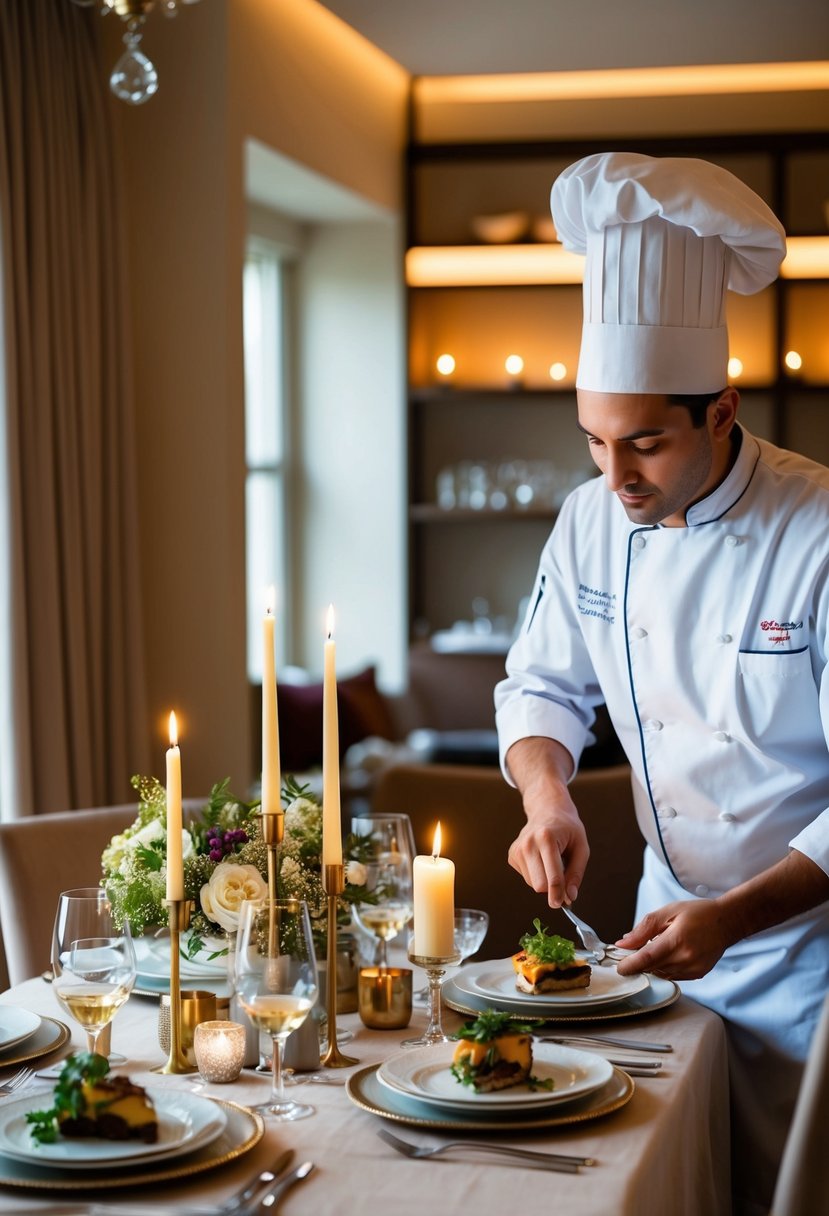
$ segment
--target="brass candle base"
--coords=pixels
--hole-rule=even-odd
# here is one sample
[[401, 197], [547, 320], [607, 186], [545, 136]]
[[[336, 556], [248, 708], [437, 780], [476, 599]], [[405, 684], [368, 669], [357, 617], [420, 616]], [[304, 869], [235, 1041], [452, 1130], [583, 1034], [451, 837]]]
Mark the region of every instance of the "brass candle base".
[[345, 1055], [339, 1049], [337, 1042], [336, 1017], [337, 1007], [337, 901], [345, 886], [344, 865], [323, 864], [322, 869], [323, 887], [327, 896], [327, 979], [326, 1004], [328, 1043], [327, 1049], [321, 1060], [321, 1065], [329, 1068], [347, 1067], [359, 1062], [356, 1058]]
[[178, 900], [165, 900], [164, 905], [168, 910], [170, 933], [170, 1044], [169, 1057], [165, 1064], [156, 1067], [151, 1070], [161, 1074], [190, 1074], [198, 1071], [187, 1059], [182, 1049], [182, 1020], [180, 974], [180, 935], [189, 925], [193, 907], [193, 901], [184, 899]]
[[[277, 812], [260, 814], [258, 818], [260, 822], [262, 838], [267, 848], [268, 887], [269, 897], [272, 903], [276, 901], [278, 897], [277, 883], [278, 867], [278, 851], [284, 836], [284, 813], [281, 809]], [[276, 952], [273, 931], [274, 923], [272, 919], [270, 923], [271, 933], [269, 940], [269, 955], [274, 956]]]

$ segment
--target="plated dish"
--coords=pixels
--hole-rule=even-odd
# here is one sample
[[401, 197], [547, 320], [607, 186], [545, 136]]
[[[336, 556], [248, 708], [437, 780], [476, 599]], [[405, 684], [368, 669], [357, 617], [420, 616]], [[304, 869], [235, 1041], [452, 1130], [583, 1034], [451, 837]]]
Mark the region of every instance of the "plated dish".
[[589, 989], [582, 988], [529, 995], [521, 992], [516, 988], [514, 967], [511, 958], [498, 960], [475, 963], [463, 968], [454, 978], [455, 985], [460, 992], [497, 1003], [500, 1008], [512, 1008], [526, 1005], [530, 1001], [536, 1008], [549, 1010], [587, 1009], [624, 1000], [649, 987], [648, 975], [620, 976], [614, 967], [593, 966]]
[[457, 1111], [443, 1108], [384, 1086], [377, 1077], [378, 1065], [373, 1065], [356, 1072], [346, 1080], [346, 1091], [351, 1101], [362, 1110], [394, 1122], [440, 1130], [480, 1131], [506, 1130], [520, 1135], [526, 1130], [570, 1125], [607, 1115], [623, 1107], [632, 1097], [635, 1087], [633, 1080], [621, 1070], [613, 1067], [611, 1078], [603, 1087], [571, 1102], [538, 1109], [480, 1109]]
[[533, 1051], [532, 1076], [541, 1081], [552, 1081], [553, 1089], [535, 1089], [528, 1084], [487, 1092], [478, 1092], [460, 1083], [449, 1070], [456, 1045], [452, 1042], [398, 1053], [378, 1066], [377, 1078], [380, 1083], [398, 1093], [444, 1108], [469, 1112], [485, 1110], [504, 1111], [533, 1111], [574, 1100], [606, 1085], [613, 1073], [613, 1067], [603, 1058], [589, 1053], [552, 1044], [534, 1043]]
[[39, 1028], [42, 1020], [40, 1016], [21, 1007], [6, 1005], [0, 1005], [0, 1052], [4, 1052], [34, 1035]]
[[192, 1176], [224, 1165], [250, 1151], [264, 1136], [264, 1121], [258, 1114], [236, 1103], [213, 1100], [215, 1105], [223, 1110], [226, 1117], [226, 1128], [211, 1142], [181, 1155], [165, 1156], [153, 1163], [141, 1160], [132, 1165], [109, 1165], [107, 1169], [47, 1167], [27, 1161], [17, 1161], [0, 1154], [0, 1185], [32, 1191], [85, 1191], [108, 1190], [142, 1186]]
[[158, 1140], [154, 1143], [109, 1140], [90, 1137], [76, 1138], [60, 1137], [56, 1142], [41, 1144], [33, 1140], [25, 1114], [49, 1105], [50, 1093], [34, 1093], [5, 1104], [0, 1111], [0, 1155], [47, 1168], [76, 1169], [107, 1169], [138, 1164], [144, 1165], [160, 1159], [177, 1157], [203, 1147], [220, 1136], [227, 1125], [227, 1114], [211, 1100], [194, 1094], [157, 1089], [147, 1091], [155, 1102], [158, 1114]]
[[0, 1068], [6, 1068], [43, 1057], [63, 1046], [71, 1038], [71, 1032], [66, 1025], [54, 1018], [42, 1016], [37, 1030], [16, 1045], [0, 1053]]
[[442, 986], [442, 998], [449, 1007], [460, 1013], [474, 1016], [493, 1007], [506, 1009], [515, 1016], [529, 1022], [541, 1023], [548, 1022], [580, 1024], [627, 1018], [667, 1008], [679, 998], [680, 990], [675, 982], [650, 975], [648, 986], [636, 993], [617, 1002], [592, 1006], [570, 1006], [557, 1008], [536, 1003], [543, 998], [535, 996], [518, 996], [518, 1004], [505, 1004], [499, 999], [474, 996], [459, 990], [455, 978], [447, 979]]

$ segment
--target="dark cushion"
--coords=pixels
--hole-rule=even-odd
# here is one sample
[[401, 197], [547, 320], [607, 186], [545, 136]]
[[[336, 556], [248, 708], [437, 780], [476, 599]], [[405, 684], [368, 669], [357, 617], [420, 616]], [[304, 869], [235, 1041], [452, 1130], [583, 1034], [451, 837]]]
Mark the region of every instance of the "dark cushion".
[[[281, 769], [285, 773], [300, 772], [322, 764], [323, 684], [295, 685], [277, 683], [277, 694]], [[341, 759], [350, 746], [370, 736], [393, 739], [394, 727], [385, 699], [376, 686], [375, 668], [372, 664], [353, 676], [338, 680], [337, 692], [340, 754]]]

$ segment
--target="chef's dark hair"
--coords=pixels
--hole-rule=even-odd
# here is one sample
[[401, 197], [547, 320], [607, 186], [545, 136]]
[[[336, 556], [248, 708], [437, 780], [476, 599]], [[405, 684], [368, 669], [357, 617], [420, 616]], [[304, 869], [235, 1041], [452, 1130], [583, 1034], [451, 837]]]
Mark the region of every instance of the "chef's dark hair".
[[704, 425], [708, 406], [719, 399], [724, 389], [712, 394], [672, 394], [668, 396], [668, 403], [685, 406], [689, 409], [693, 428], [699, 428]]

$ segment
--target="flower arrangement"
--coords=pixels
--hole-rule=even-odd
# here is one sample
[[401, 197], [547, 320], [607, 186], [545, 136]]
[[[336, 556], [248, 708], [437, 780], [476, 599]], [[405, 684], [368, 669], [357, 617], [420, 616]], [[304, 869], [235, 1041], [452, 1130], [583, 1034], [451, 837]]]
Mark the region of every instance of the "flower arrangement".
[[[230, 791], [228, 779], [214, 785], [204, 810], [184, 828], [182, 848], [185, 898], [194, 900], [194, 913], [182, 948], [187, 958], [209, 961], [226, 952], [226, 944], [212, 939], [236, 932], [243, 900], [267, 895], [268, 849], [261, 836], [258, 801], [245, 802]], [[129, 920], [134, 935], [166, 922], [166, 790], [155, 777], [136, 776], [130, 781], [139, 798], [137, 819], [125, 832], [114, 836], [102, 854], [103, 885], [109, 895], [117, 923]], [[317, 796], [287, 777], [283, 791], [285, 810], [284, 838], [278, 852], [277, 894], [307, 900], [317, 949], [325, 949], [327, 930], [327, 904], [321, 881], [322, 809]], [[365, 862], [370, 850], [369, 838], [348, 836], [344, 846], [346, 886], [339, 900], [338, 919], [343, 925], [350, 921], [350, 905], [356, 902], [376, 902], [376, 895], [367, 891]]]

